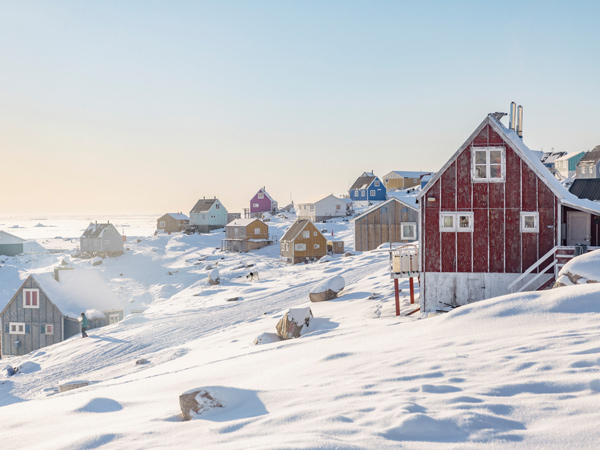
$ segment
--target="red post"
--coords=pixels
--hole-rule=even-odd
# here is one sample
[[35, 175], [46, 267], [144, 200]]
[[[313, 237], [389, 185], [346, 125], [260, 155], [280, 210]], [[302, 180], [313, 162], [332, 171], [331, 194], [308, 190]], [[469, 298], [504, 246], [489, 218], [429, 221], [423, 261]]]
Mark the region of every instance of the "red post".
[[394, 280], [395, 300], [396, 312], [396, 316], [398, 316], [400, 315], [400, 311], [399, 292], [399, 285], [398, 280], [396, 277]]
[[411, 304], [414, 304], [414, 286], [413, 277], [410, 277], [410, 283], [409, 281], [410, 287], [410, 300]]

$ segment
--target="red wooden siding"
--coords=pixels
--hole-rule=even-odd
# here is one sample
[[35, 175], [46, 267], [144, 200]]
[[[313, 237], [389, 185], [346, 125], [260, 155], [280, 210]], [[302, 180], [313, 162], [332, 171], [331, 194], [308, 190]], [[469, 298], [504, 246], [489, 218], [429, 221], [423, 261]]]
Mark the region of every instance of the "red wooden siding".
[[[425, 215], [424, 225], [426, 238], [424, 240], [424, 267], [426, 267], [426, 271], [435, 272], [440, 272], [440, 241], [439, 222], [440, 200], [440, 180], [437, 180], [433, 186], [428, 191], [426, 196], [422, 200], [421, 210]], [[427, 201], [431, 196], [437, 200], [433, 202]]]

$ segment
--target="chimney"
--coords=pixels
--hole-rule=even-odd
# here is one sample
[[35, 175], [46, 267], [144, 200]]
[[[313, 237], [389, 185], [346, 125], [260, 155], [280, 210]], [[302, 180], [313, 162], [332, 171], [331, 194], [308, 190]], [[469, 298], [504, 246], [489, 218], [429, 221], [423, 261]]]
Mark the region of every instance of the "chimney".
[[510, 106], [509, 123], [509, 129], [514, 130], [515, 130], [515, 122], [517, 118], [516, 115], [516, 104], [515, 102], [511, 102]]
[[517, 130], [517, 134], [522, 140], [523, 132], [522, 134], [523, 124], [523, 109], [522, 105], [518, 105], [517, 118], [517, 127], [516, 132]]

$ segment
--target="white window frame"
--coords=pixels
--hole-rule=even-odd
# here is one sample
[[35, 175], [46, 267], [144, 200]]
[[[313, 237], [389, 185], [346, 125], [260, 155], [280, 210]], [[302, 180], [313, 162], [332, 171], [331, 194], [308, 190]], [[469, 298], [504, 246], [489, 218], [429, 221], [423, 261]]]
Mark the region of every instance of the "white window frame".
[[303, 238], [310, 238], [310, 231], [308, 230], [304, 230], [303, 233]]
[[[520, 229], [521, 233], [539, 233], [539, 212], [520, 212]], [[527, 217], [534, 217], [534, 228], [525, 228], [525, 221]]]
[[259, 192], [258, 195], [258, 199], [264, 199], [264, 194], [261, 192]]
[[320, 248], [320, 244], [314, 244], [314, 249], [319, 249]]
[[[476, 183], [481, 182], [504, 182], [506, 173], [506, 150], [504, 146], [481, 147], [473, 146], [471, 148], [472, 151], [471, 156], [472, 161], [471, 168], [472, 181]], [[491, 177], [490, 172], [490, 151], [501, 151], [501, 157], [500, 166], [501, 168], [501, 177]], [[486, 161], [485, 165], [486, 169], [486, 177], [484, 178], [476, 177], [476, 166], [479, 166], [483, 164], [476, 164], [476, 152], [485, 152], [486, 156]]]
[[377, 187], [381, 186], [380, 185], [380, 182], [377, 180], [374, 181], [374, 186]]
[[355, 195], [356, 197], [360, 196], [360, 191], [359, 189], [355, 189]]
[[258, 203], [254, 203], [252, 206], [255, 208], [258, 208], [259, 206], [259, 204]]
[[257, 226], [254, 230], [254, 234], [256, 235], [260, 235], [261, 233], [261, 229], [258, 227]]
[[[23, 308], [28, 309], [39, 309], [40, 297], [39, 289], [31, 288], [24, 288], [23, 291]], [[34, 291], [36, 294], [36, 298], [37, 304], [35, 305], [26, 305], [26, 296], [27, 292], [33, 293]]]
[[[416, 232], [417, 226], [416, 222], [408, 222], [406, 223], [402, 223], [401, 226], [401, 238], [402, 240], [411, 239], [416, 240], [417, 236]], [[412, 236], [407, 236], [406, 237], [404, 228], [405, 226], [409, 226], [412, 230]]]
[[165, 228], [166, 224], [165, 221], [160, 221], [159, 224], [159, 228]]
[[315, 238], [318, 234], [318, 232], [317, 231], [313, 231], [313, 235]]
[[220, 204], [218, 203], [216, 203], [215, 206], [216, 209], [220, 209]]
[[[474, 224], [474, 216], [473, 212], [440, 212], [439, 221], [439, 227], [441, 232], [473, 232]], [[444, 226], [444, 218], [449, 216], [453, 217], [453, 225], [449, 227]], [[461, 217], [468, 217], [468, 227], [459, 227]]]
[[361, 191], [361, 196], [364, 197], [366, 196], [366, 190], [364, 189], [362, 190]]
[[[13, 335], [17, 335], [26, 334], [26, 330], [25, 323], [15, 322], [10, 322], [9, 325], [9, 334]], [[21, 328], [21, 330], [18, 329]]]
[[374, 190], [370, 190], [370, 196], [374, 196], [376, 195], [376, 191]]
[[304, 243], [296, 243], [294, 246], [294, 250], [297, 251], [306, 251], [306, 244]]
[[[54, 335], [54, 324], [51, 324], [48, 323], [44, 324], [44, 335]], [[50, 331], [47, 330], [50, 328]]]

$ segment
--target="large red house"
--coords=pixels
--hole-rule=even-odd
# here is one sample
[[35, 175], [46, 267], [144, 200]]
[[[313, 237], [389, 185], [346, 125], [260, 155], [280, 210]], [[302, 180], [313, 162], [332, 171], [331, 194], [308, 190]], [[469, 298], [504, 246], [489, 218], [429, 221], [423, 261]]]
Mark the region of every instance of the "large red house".
[[520, 125], [514, 126], [504, 127], [496, 113], [489, 114], [446, 164], [436, 174], [419, 195], [421, 238], [420, 265], [421, 311], [433, 311], [448, 304], [460, 305], [513, 292], [537, 289], [547, 285], [554, 279], [556, 271], [573, 253], [577, 244], [599, 246], [600, 203], [579, 199], [565, 189], [541, 162], [537, 154], [527, 147], [520, 136]]

